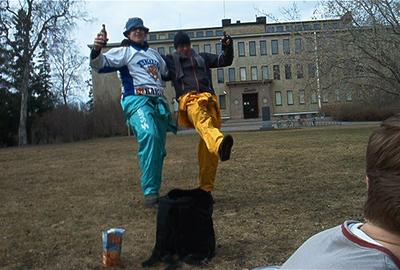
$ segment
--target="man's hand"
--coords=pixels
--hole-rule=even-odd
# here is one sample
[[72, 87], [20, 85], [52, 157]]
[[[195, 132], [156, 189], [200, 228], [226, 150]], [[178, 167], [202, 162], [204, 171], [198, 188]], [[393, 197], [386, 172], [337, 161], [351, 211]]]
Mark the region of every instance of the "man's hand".
[[223, 47], [230, 46], [232, 44], [232, 40], [231, 36], [230, 36], [224, 32], [224, 36], [221, 38], [221, 42]]
[[97, 36], [94, 40], [93, 50], [98, 51], [99, 51], [105, 46], [106, 42], [102, 34], [97, 34]]

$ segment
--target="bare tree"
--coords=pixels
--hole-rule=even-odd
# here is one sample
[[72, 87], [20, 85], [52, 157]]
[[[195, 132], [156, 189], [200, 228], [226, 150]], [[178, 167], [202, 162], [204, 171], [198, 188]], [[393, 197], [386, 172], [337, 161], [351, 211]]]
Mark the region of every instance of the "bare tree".
[[[20, 60], [21, 66], [23, 73], [19, 86], [19, 90], [21, 94], [21, 101], [19, 127], [19, 145], [27, 145], [27, 116], [29, 95], [28, 86], [34, 55], [39, 45], [43, 39], [45, 33], [57, 36], [73, 25], [74, 20], [82, 16], [81, 10], [75, 8], [82, 1], [68, 0], [56, 0], [52, 1], [38, 0], [22, 0], [18, 1], [0, 0], [0, 33], [2, 42], [13, 50], [16, 58]], [[22, 33], [21, 40], [15, 40], [14, 30], [17, 23], [22, 27]]]
[[83, 64], [88, 58], [81, 56], [77, 47], [74, 42], [65, 42], [65, 40], [57, 40], [52, 47], [51, 60], [52, 58], [53, 73], [54, 89], [57, 95], [61, 98], [64, 105], [68, 105], [70, 96], [73, 96], [79, 87], [83, 82], [81, 75], [81, 68]]
[[343, 74], [342, 81], [354, 87], [358, 87], [363, 94], [370, 97], [385, 96], [400, 97], [400, 1], [396, 0], [356, 0], [352, 1], [338, 0], [327, 1], [322, 3], [326, 17], [335, 17], [344, 14], [343, 19], [348, 21], [347, 27], [341, 34], [335, 36], [336, 41], [332, 39], [331, 45], [340, 43], [346, 44], [345, 51], [332, 50], [332, 45], [325, 48], [326, 60], [330, 63], [329, 67], [339, 71]]

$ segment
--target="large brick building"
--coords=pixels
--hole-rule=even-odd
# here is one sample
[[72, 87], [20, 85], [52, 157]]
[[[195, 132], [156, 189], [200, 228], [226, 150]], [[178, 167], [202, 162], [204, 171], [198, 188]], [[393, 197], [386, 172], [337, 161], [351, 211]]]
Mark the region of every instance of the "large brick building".
[[[224, 32], [232, 36], [234, 43], [234, 61], [230, 67], [214, 69], [212, 73], [214, 88], [219, 99], [223, 118], [231, 119], [261, 118], [262, 112], [270, 111], [272, 118], [283, 117], [308, 117], [319, 112], [322, 104], [331, 102], [352, 101], [352, 95], [346, 94], [342, 97], [338, 94], [334, 95], [321, 91], [323, 83], [319, 74], [319, 69], [322, 64], [319, 58], [319, 42], [325, 42], [320, 37], [328, 32], [335, 32], [343, 28], [343, 19], [276, 23], [267, 23], [265, 17], [257, 17], [255, 22], [233, 22], [229, 19], [223, 19], [221, 27], [184, 29], [191, 37], [193, 49], [199, 52], [219, 53], [221, 49], [220, 39]], [[93, 73], [93, 80], [95, 103], [103, 99], [120, 99], [120, 85], [117, 74], [99, 74]], [[160, 54], [174, 52], [173, 41], [176, 30], [161, 31], [149, 32], [148, 41], [151, 47], [158, 50]], [[167, 83], [166, 95], [170, 102], [175, 93], [170, 83]], [[108, 44], [106, 50], [120, 44]]]

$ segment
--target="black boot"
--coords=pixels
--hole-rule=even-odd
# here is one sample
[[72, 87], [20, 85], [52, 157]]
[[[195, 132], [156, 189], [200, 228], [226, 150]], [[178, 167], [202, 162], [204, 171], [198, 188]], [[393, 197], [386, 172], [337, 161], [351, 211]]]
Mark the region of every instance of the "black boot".
[[230, 135], [225, 135], [219, 147], [218, 153], [221, 161], [226, 161], [230, 159], [231, 150], [233, 145], [233, 137]]

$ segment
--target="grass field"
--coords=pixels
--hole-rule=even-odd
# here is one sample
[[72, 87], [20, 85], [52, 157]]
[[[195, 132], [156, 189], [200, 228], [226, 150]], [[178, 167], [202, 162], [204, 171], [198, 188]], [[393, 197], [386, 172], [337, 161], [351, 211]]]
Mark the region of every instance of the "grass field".
[[[0, 149], [0, 269], [101, 269], [101, 229], [122, 225], [127, 230], [124, 238], [122, 254], [124, 269], [141, 269], [140, 264], [150, 255], [155, 239], [156, 210], [143, 208], [136, 154], [137, 145], [134, 138], [120, 137], [66, 144]], [[216, 256], [206, 268], [211, 269], [249, 269], [260, 265], [281, 263], [306, 239], [317, 231], [342, 223], [345, 219], [359, 219], [362, 215], [362, 207], [366, 192], [363, 180], [364, 157], [367, 140], [374, 127], [355, 127], [321, 128], [263, 132], [242, 132], [232, 133], [235, 141], [231, 160], [220, 164], [214, 195], [215, 201], [213, 217], [217, 240]], [[175, 187], [186, 188], [197, 188], [197, 135], [170, 135], [167, 141], [168, 154], [165, 164], [162, 194]]]

